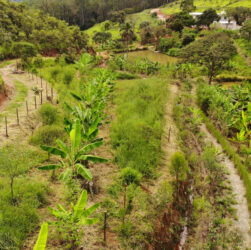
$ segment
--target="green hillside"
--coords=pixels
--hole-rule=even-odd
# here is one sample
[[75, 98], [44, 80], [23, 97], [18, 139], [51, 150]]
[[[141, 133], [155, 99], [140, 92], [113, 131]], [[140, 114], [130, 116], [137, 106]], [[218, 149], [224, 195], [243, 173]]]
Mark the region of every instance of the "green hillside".
[[[140, 28], [139, 27], [142, 22], [146, 21], [150, 23], [154, 26], [158, 24], [158, 19], [151, 16], [150, 14], [150, 10], [145, 10], [143, 11], [138, 13], [132, 14], [127, 15], [126, 20], [126, 22], [130, 22], [131, 23], [135, 26], [135, 30], [136, 34], [140, 32]], [[89, 29], [85, 31], [89, 38], [92, 38], [93, 36], [96, 32], [105, 31], [104, 24], [108, 21], [104, 21], [106, 22], [98, 23]], [[109, 32], [112, 34], [112, 39], [119, 39], [120, 37], [120, 26], [117, 22], [117, 24], [113, 24], [109, 30], [106, 31]], [[91, 43], [91, 39], [90, 40]]]
[[[212, 8], [217, 9], [215, 10], [219, 11], [223, 10], [229, 7], [235, 7], [239, 6], [246, 7], [251, 7], [251, 1], [249, 0], [195, 0], [195, 6], [197, 7], [196, 11], [201, 12], [199, 11], [204, 11], [205, 9]], [[178, 1], [176, 2], [165, 5], [162, 9], [161, 7], [162, 12], [168, 15], [175, 13], [180, 11], [180, 1]]]

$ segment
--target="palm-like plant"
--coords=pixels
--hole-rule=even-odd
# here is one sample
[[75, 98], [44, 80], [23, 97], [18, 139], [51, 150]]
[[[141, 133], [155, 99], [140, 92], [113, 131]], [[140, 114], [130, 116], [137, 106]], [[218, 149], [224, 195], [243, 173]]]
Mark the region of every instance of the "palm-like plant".
[[90, 181], [92, 177], [91, 171], [85, 166], [81, 163], [85, 161], [86, 165], [90, 162], [107, 162], [107, 160], [103, 158], [93, 155], [87, 154], [92, 150], [101, 146], [103, 143], [102, 141], [98, 141], [84, 145], [82, 145], [83, 134], [81, 133], [81, 129], [79, 120], [76, 120], [70, 132], [70, 145], [68, 146], [63, 142], [61, 140], [57, 140], [58, 148], [47, 146], [41, 145], [42, 149], [50, 154], [56, 155], [61, 157], [60, 164], [52, 164], [38, 167], [41, 170], [54, 170], [60, 168], [65, 168], [65, 171], [60, 175], [60, 179], [67, 183], [68, 180], [72, 179], [73, 176], [80, 175], [84, 178]]
[[71, 208], [68, 212], [62, 205], [58, 204], [56, 209], [50, 207], [48, 208], [51, 213], [57, 218], [57, 222], [51, 222], [51, 224], [56, 226], [60, 233], [65, 236], [66, 240], [71, 242], [71, 247], [75, 247], [77, 246], [81, 236], [81, 232], [80, 227], [84, 225], [90, 225], [94, 224], [98, 222], [98, 219], [94, 218], [89, 218], [89, 216], [99, 208], [100, 204], [97, 203], [86, 209], [87, 198], [87, 192], [85, 189], [80, 196], [76, 204], [76, 205], [71, 204]]
[[135, 36], [132, 25], [130, 23], [126, 22], [125, 24], [121, 26], [120, 30], [121, 34], [123, 40], [126, 41], [127, 49], [127, 53], [128, 51], [129, 42], [135, 37]]

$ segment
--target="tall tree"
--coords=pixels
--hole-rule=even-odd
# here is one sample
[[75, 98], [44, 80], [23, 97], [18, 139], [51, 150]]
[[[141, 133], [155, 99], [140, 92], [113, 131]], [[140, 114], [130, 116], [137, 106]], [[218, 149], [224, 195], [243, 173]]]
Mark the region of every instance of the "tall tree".
[[244, 24], [240, 31], [241, 32], [241, 36], [246, 39], [247, 39], [249, 43], [251, 40], [251, 19], [249, 20], [247, 20]]
[[210, 8], [210, 9], [205, 10], [202, 15], [201, 14], [198, 18], [197, 25], [200, 26], [204, 25], [208, 27], [209, 29], [210, 27], [210, 25], [215, 21], [219, 21], [220, 19], [220, 17], [219, 17], [214, 9]]
[[122, 40], [126, 42], [127, 50], [128, 53], [129, 43], [136, 38], [133, 28], [131, 24], [127, 22], [128, 23], [126, 23], [120, 27], [122, 28], [120, 29], [121, 33]]
[[194, 0], [182, 0], [180, 5], [180, 9], [183, 11], [188, 12], [194, 11], [196, 8], [196, 6], [194, 4]]
[[247, 19], [251, 17], [251, 8], [243, 7], [239, 6], [241, 7], [229, 8], [227, 11], [227, 16], [230, 17], [234, 18], [238, 25], [242, 25]]
[[185, 60], [183, 61], [187, 62], [196, 63], [205, 66], [207, 70], [209, 80], [209, 84], [211, 84], [214, 77], [227, 67], [229, 61], [237, 52], [233, 42], [228, 36], [228, 35], [223, 32], [218, 32], [218, 33], [210, 35], [204, 38], [198, 40], [190, 44], [181, 50], [180, 56]]

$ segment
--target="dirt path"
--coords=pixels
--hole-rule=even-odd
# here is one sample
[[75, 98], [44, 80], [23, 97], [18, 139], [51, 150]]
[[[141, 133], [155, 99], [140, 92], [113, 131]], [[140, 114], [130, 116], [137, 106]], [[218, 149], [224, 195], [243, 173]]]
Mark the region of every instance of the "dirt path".
[[235, 44], [236, 48], [238, 52], [245, 60], [248, 66], [251, 66], [251, 61], [249, 57], [245, 55], [239, 45], [238, 46], [236, 42]]
[[235, 197], [237, 204], [234, 205], [235, 210], [236, 208], [237, 219], [235, 222], [235, 226], [240, 232], [243, 238], [244, 245], [245, 247], [249, 247], [251, 246], [250, 217], [247, 201], [245, 197], [246, 191], [245, 187], [232, 161], [224, 154], [221, 146], [217, 141], [210, 133], [207, 129], [204, 123], [201, 127], [201, 131], [205, 133], [206, 139], [209, 143], [211, 143], [217, 148], [218, 148], [221, 154], [220, 157], [220, 161], [222, 165], [226, 166], [229, 172], [228, 178], [231, 184], [233, 193]]
[[168, 17], [166, 14], [162, 13], [160, 9], [158, 8], [154, 9], [153, 8], [150, 12], [151, 14], [156, 13], [157, 14], [157, 18], [161, 21], [165, 21], [169, 18]]
[[173, 154], [179, 150], [179, 147], [177, 139], [178, 131], [176, 127], [175, 123], [173, 119], [173, 107], [178, 91], [178, 86], [176, 85], [170, 84], [169, 87], [169, 92], [167, 103], [166, 102], [165, 120], [164, 135], [162, 141], [163, 159], [162, 159], [160, 168], [158, 172], [160, 175], [160, 177], [152, 183], [153, 186], [149, 188], [152, 193], [156, 193], [158, 189], [160, 183], [163, 183], [164, 181], [172, 178], [170, 174], [169, 166], [170, 164], [170, 159]]
[[[19, 74], [14, 74], [13, 70], [16, 65], [12, 64], [0, 69], [0, 73], [5, 83], [8, 87], [12, 89], [12, 93], [9, 98], [0, 108], [2, 119], [0, 119], [0, 145], [2, 145], [8, 141], [15, 141], [18, 137], [22, 140], [27, 137], [31, 134], [31, 130], [35, 125], [35, 128], [38, 124], [34, 123], [34, 119], [31, 119], [34, 114], [35, 108], [34, 91], [33, 93], [32, 88], [36, 86], [40, 88], [41, 86], [40, 79], [38, 84], [37, 79], [32, 80], [27, 73]], [[4, 119], [5, 115], [7, 117], [8, 129], [8, 133], [9, 137], [6, 137], [5, 132], [5, 123]], [[37, 108], [41, 105], [39, 96], [36, 97], [37, 103]], [[19, 125], [18, 127], [17, 120], [16, 108], [18, 108], [19, 118]], [[28, 105], [28, 111], [29, 117], [27, 115], [26, 100]], [[44, 92], [43, 97], [43, 102], [45, 102], [46, 98]], [[43, 87], [45, 87], [45, 81], [43, 81]]]

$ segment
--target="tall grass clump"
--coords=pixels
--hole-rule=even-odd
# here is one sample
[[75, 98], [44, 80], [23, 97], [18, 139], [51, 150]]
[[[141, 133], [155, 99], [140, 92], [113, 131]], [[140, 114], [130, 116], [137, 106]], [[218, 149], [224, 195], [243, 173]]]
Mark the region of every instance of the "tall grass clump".
[[117, 111], [117, 119], [113, 124], [111, 128], [111, 141], [113, 146], [116, 150], [115, 160], [120, 167], [123, 168], [129, 167], [137, 170], [144, 176], [153, 177], [160, 158], [161, 150], [161, 139], [163, 131], [164, 117], [164, 110], [167, 93], [167, 84], [166, 80], [155, 78], [131, 81], [119, 81], [117, 87], [118, 89], [118, 93], [116, 97]]
[[46, 159], [46, 155], [40, 153], [40, 151], [21, 146], [17, 144], [8, 144], [0, 149], [0, 249], [21, 249], [23, 242], [37, 226], [39, 219], [36, 209], [46, 204], [46, 199], [47, 187], [36, 178], [29, 177], [25, 175], [30, 169]]

